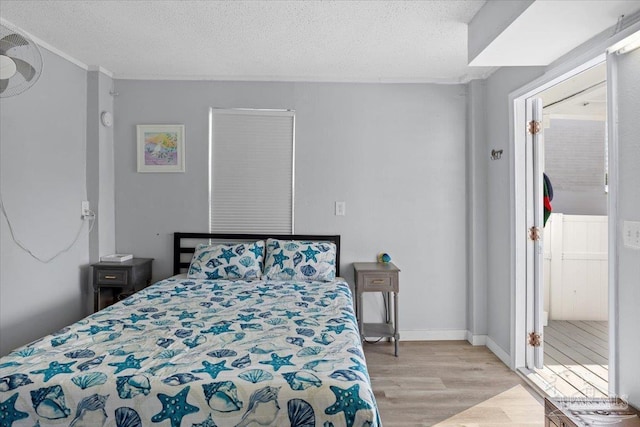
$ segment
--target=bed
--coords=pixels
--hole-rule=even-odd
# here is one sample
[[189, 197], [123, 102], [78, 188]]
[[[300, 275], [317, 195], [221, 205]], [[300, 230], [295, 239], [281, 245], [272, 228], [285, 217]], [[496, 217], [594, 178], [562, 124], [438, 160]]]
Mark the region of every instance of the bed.
[[[128, 427], [156, 425], [205, 427], [220, 426], [377, 426], [381, 424], [366, 365], [348, 284], [339, 277], [340, 236], [281, 236], [174, 233], [174, 275], [68, 327], [14, 351], [0, 359], [0, 426], [105, 426]], [[262, 260], [258, 255], [262, 241]]]

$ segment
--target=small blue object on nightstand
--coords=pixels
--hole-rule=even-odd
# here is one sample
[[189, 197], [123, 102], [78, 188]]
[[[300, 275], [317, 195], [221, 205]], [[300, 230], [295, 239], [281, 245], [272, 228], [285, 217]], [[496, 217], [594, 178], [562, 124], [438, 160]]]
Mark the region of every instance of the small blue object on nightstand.
[[389, 254], [385, 253], [381, 252], [383, 253], [379, 253], [377, 257], [377, 261], [380, 263], [389, 263], [391, 260], [391, 258]]

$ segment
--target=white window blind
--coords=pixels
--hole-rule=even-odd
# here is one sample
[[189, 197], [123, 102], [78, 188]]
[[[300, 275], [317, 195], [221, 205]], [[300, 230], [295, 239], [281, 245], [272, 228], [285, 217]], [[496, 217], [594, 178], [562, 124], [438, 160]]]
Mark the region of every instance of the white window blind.
[[209, 175], [210, 209], [210, 231], [222, 233], [263, 233], [286, 234], [293, 233], [294, 159], [294, 142], [295, 116], [293, 111], [212, 109], [210, 116], [210, 171]]

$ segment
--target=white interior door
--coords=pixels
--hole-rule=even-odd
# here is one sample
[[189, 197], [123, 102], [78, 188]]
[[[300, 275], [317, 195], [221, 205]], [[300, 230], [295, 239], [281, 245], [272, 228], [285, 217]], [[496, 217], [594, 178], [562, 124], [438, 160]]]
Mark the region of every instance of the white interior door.
[[543, 367], [543, 287], [544, 283], [543, 268], [544, 259], [543, 248], [543, 180], [544, 154], [542, 112], [542, 100], [538, 98], [528, 98], [526, 102], [526, 191], [526, 195], [527, 253], [526, 272], [527, 276], [526, 297], [526, 322], [527, 334], [526, 367], [531, 369]]

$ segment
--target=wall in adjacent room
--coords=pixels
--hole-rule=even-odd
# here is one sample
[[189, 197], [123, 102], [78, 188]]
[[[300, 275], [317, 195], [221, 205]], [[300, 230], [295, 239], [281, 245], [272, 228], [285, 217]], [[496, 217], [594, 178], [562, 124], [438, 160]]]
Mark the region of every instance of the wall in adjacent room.
[[[398, 84], [355, 84], [116, 80], [115, 121], [116, 235], [118, 251], [131, 252], [138, 256], [154, 258], [154, 280], [171, 275], [172, 233], [176, 231], [206, 231], [208, 227], [208, 107], [293, 109], [296, 113], [295, 232], [342, 234], [342, 274], [353, 284], [352, 261], [374, 261], [378, 251], [388, 252], [400, 269], [400, 328], [405, 339], [440, 336], [463, 338], [466, 327], [465, 123], [466, 89], [464, 85]], [[136, 173], [136, 124], [186, 124], [186, 174]], [[370, 317], [382, 311], [381, 297], [372, 293], [365, 303], [365, 310]], [[334, 201], [346, 201], [346, 217], [334, 216]]]
[[74, 322], [86, 314], [88, 247], [88, 224], [80, 219], [81, 201], [87, 199], [85, 162], [86, 157], [87, 71], [42, 48], [44, 71], [36, 84], [25, 92], [16, 96], [0, 99], [0, 187], [5, 208], [17, 240], [41, 258], [49, 258], [71, 244], [79, 231], [77, 242], [66, 252], [47, 264], [37, 261], [18, 247], [11, 236], [6, 216], [0, 214], [0, 355], [4, 355], [14, 348]]
[[545, 171], [552, 183], [554, 197], [552, 202], [553, 212], [575, 215], [607, 215], [607, 194], [604, 189], [605, 181], [605, 163], [606, 125], [605, 121], [591, 120], [561, 119], [550, 119], [550, 127], [544, 129]]

